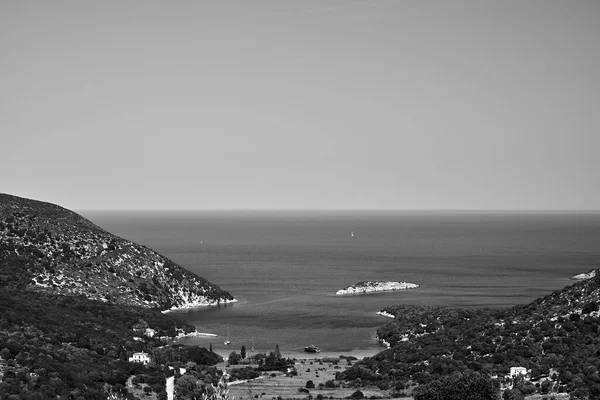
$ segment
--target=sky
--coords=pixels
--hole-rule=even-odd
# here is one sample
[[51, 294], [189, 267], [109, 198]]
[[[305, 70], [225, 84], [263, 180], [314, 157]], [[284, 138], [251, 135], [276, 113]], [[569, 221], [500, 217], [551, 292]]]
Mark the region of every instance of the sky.
[[600, 1], [463, 1], [384, 0], [158, 1], [54, 1], [0, 0], [0, 192], [56, 203], [71, 209], [278, 209], [513, 210], [600, 210]]

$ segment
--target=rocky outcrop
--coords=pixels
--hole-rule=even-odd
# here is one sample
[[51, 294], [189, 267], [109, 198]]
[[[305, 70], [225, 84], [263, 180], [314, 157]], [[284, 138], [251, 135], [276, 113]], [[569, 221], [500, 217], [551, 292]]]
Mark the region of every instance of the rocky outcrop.
[[337, 291], [335, 295], [361, 294], [390, 291], [403, 290], [411, 289], [420, 287], [418, 285], [413, 283], [403, 282], [381, 281], [364, 281]]
[[593, 278], [597, 275], [597, 270], [590, 270], [590, 271], [572, 276], [571, 279], [578, 280], [585, 280]]

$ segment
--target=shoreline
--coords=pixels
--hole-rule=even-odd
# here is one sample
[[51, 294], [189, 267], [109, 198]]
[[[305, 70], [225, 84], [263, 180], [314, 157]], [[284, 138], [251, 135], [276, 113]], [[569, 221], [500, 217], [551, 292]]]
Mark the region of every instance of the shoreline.
[[375, 313], [378, 315], [383, 316], [389, 318], [395, 319], [395, 316], [387, 312], [382, 310], [383, 311], [379, 311]]
[[229, 304], [239, 302], [234, 297], [232, 300], [228, 300], [213, 302], [206, 302], [198, 303], [200, 302], [192, 303], [188, 303], [178, 306], [174, 306], [169, 309], [160, 311], [164, 314], [171, 312], [187, 310], [200, 309], [213, 306], [217, 306], [221, 304]]
[[[311, 361], [327, 358], [340, 358], [340, 356], [355, 357], [360, 360], [366, 357], [371, 357], [387, 349], [382, 346], [378, 346], [368, 349], [354, 349], [346, 351], [322, 351], [318, 353], [311, 353], [300, 351], [287, 351], [282, 348], [281, 353], [282, 357], [291, 359]], [[239, 353], [240, 349], [236, 348], [225, 349], [220, 348], [218, 349], [213, 349], [213, 352], [223, 357], [226, 364], [230, 353], [233, 352]], [[255, 354], [263, 353], [268, 354], [274, 350], [267, 350], [259, 349], [254, 352], [247, 352], [247, 357], [250, 357]]]
[[174, 339], [176, 340], [180, 339], [198, 337], [216, 337], [220, 336], [218, 334], [208, 333], [199, 332], [197, 331], [193, 331], [195, 332], [185, 333], [181, 333], [177, 335]]

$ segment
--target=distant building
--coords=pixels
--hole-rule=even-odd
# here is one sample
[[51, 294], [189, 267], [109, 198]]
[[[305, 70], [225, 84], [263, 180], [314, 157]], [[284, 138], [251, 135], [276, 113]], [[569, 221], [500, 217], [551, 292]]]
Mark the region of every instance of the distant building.
[[129, 362], [139, 362], [144, 364], [148, 364], [151, 360], [149, 354], [144, 352], [136, 352], [138, 353], [134, 353], [132, 357], [129, 357]]
[[527, 376], [527, 369], [523, 367], [511, 367], [510, 370], [510, 377], [513, 378], [518, 376], [519, 375]]
[[156, 332], [155, 330], [150, 328], [146, 328], [145, 333], [144, 333], [146, 337], [153, 338]]

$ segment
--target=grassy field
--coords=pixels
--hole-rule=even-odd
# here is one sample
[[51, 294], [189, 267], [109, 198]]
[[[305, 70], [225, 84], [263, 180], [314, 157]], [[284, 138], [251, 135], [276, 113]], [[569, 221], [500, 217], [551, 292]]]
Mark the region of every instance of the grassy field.
[[[342, 360], [336, 365], [331, 362], [324, 362], [318, 359], [305, 359], [296, 361], [295, 366], [298, 372], [298, 376], [292, 377], [287, 377], [281, 372], [264, 373], [260, 378], [246, 382], [229, 385], [230, 393], [237, 400], [246, 400], [258, 398], [271, 399], [280, 397], [284, 399], [306, 399], [311, 395], [316, 399], [319, 394], [326, 398], [342, 399], [351, 396], [357, 389], [349, 387], [324, 388], [325, 382], [335, 379], [335, 373], [342, 371], [350, 366], [346, 360]], [[360, 388], [366, 398], [374, 396], [381, 398], [389, 398], [389, 392], [374, 388]], [[300, 388], [306, 388], [306, 384], [309, 380], [313, 382], [315, 387], [309, 389], [309, 393], [298, 392]]]

